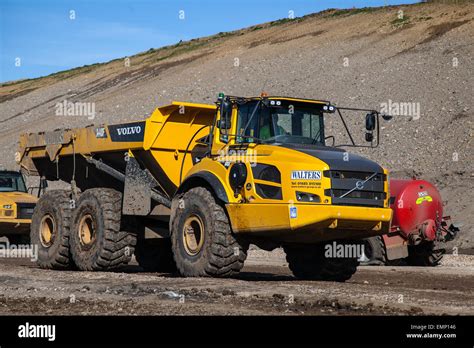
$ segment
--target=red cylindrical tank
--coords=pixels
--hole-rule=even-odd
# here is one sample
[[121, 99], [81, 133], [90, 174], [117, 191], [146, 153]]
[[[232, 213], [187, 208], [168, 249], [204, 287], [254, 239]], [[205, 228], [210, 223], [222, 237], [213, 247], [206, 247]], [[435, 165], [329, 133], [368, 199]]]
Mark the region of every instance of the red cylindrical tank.
[[410, 239], [410, 235], [417, 235], [426, 240], [434, 240], [436, 237], [436, 231], [443, 217], [443, 206], [440, 194], [436, 187], [427, 181], [421, 180], [404, 180], [390, 179], [391, 207], [393, 211], [392, 227], [398, 227], [401, 233], [405, 238]]

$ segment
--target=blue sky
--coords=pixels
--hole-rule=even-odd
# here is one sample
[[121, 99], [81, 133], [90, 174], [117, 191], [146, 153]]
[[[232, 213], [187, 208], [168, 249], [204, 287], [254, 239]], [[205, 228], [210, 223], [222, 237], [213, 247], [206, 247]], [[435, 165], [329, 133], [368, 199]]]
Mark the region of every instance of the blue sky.
[[[413, 3], [418, 2], [414, 0], [366, 0], [362, 1], [342, 0], [317, 1], [313, 0], [244, 0], [240, 1], [218, 0], [43, 0], [0, 0], [0, 82], [48, 75], [54, 72], [94, 63], [103, 62], [185, 40], [241, 28], [286, 17], [293, 11], [296, 17], [330, 8], [344, 8]], [[184, 19], [180, 19], [180, 12], [184, 10]], [[75, 19], [71, 19], [71, 11], [74, 11]]]

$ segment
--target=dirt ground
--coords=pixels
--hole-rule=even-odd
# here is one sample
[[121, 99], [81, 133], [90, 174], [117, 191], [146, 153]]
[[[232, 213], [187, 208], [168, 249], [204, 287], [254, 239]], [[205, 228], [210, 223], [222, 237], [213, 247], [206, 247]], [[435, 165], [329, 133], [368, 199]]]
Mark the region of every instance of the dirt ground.
[[361, 267], [352, 279], [345, 283], [310, 281], [299, 281], [291, 276], [280, 249], [271, 253], [255, 250], [250, 253], [242, 273], [234, 279], [192, 278], [181, 278], [168, 274], [146, 273], [133, 263], [121, 272], [90, 272], [41, 270], [30, 259], [1, 259], [0, 264], [0, 315], [225, 315], [421, 315], [425, 314], [474, 315], [474, 256], [460, 255], [446, 255], [442, 265], [435, 268], [397, 267]]

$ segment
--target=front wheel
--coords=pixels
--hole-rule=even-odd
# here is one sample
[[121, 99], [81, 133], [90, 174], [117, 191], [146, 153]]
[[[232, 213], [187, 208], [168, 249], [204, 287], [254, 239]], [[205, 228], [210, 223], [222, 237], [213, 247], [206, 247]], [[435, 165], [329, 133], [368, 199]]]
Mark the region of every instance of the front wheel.
[[290, 245], [284, 246], [284, 249], [289, 267], [295, 277], [304, 280], [313, 280], [334, 281], [343, 282], [351, 278], [356, 271], [359, 263], [356, 257], [352, 258], [340, 257], [327, 257], [325, 251], [325, 243], [299, 246]]
[[223, 207], [218, 204], [209, 190], [202, 187], [192, 189], [181, 195], [174, 198], [172, 202], [170, 223], [171, 239], [174, 258], [178, 271], [182, 276], [191, 277], [211, 276], [216, 277], [225, 277], [237, 274], [243, 267], [248, 246], [240, 242], [232, 232], [228, 218]]

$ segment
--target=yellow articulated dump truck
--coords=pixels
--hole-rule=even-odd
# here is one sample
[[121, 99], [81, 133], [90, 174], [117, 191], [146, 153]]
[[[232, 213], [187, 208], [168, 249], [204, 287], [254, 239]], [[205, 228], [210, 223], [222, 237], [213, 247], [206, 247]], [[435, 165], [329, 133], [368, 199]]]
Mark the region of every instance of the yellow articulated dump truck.
[[22, 244], [29, 242], [30, 224], [37, 198], [28, 193], [23, 176], [20, 172], [9, 170], [0, 170], [0, 237], [8, 237], [10, 243], [15, 244]]
[[[70, 184], [72, 189], [48, 191], [39, 200], [32, 219], [31, 240], [39, 246], [39, 266], [63, 269], [73, 266], [80, 270], [112, 270], [127, 265], [134, 253], [139, 264], [146, 270], [179, 272], [182, 276], [233, 276], [243, 268], [249, 244], [254, 244], [266, 250], [283, 247], [291, 270], [297, 278], [306, 279], [345, 281], [355, 273], [358, 263], [356, 255], [329, 253], [332, 246], [350, 247], [363, 238], [388, 233], [392, 213], [389, 205], [388, 172], [376, 163], [333, 146], [326, 146], [324, 118], [340, 116], [354, 146], [356, 145], [342, 116], [343, 109], [326, 101], [281, 97], [262, 96], [249, 98], [220, 94], [215, 105], [176, 102], [156, 109], [148, 119], [129, 123], [93, 126], [22, 135], [17, 160], [25, 172], [50, 180], [61, 180]], [[379, 116], [390, 118], [373, 110], [365, 110], [368, 147], [378, 145]]]

